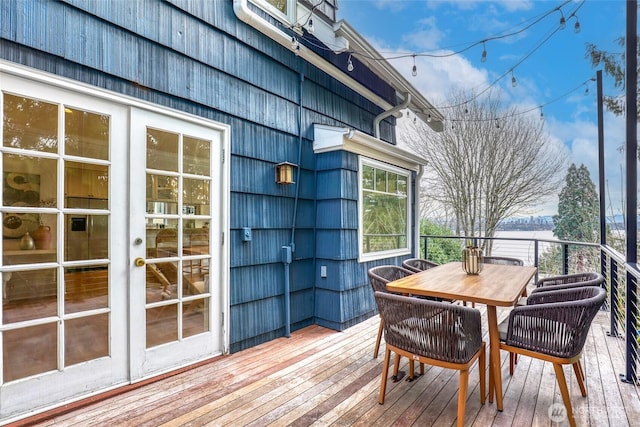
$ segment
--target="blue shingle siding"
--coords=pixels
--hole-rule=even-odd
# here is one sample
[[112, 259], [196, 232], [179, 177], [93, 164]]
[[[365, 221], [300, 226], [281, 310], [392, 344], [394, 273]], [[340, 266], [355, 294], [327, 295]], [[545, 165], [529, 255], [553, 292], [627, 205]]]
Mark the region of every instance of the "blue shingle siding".
[[[357, 262], [357, 180], [358, 156], [343, 152], [313, 154], [313, 123], [354, 128], [372, 134], [372, 122], [382, 110], [352, 90], [241, 21], [234, 14], [232, 1], [156, 0], [99, 1], [91, 0], [4, 0], [0, 2], [0, 58], [229, 125], [231, 157], [230, 205], [230, 335], [232, 352], [284, 335], [284, 267], [281, 261], [281, 246], [290, 244], [296, 192], [298, 196], [294, 238], [295, 250], [291, 267], [291, 330], [317, 322], [341, 330], [375, 312], [364, 265]], [[300, 165], [299, 187], [274, 183], [274, 165], [285, 160]], [[392, 88], [361, 66], [355, 76], [394, 103]], [[382, 139], [395, 142], [393, 116], [381, 122]], [[252, 242], [242, 242], [241, 227], [252, 227]], [[329, 278], [320, 278], [318, 268], [327, 264]], [[346, 59], [329, 55], [331, 61], [340, 65]]]

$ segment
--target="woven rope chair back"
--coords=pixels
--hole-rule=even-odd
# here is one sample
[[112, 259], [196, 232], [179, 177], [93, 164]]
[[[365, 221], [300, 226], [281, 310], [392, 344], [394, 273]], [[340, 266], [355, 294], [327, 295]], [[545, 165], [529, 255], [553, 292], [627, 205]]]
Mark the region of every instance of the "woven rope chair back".
[[488, 256], [483, 257], [483, 262], [487, 264], [510, 265], [519, 266], [523, 266], [524, 262], [521, 259], [509, 257]]
[[418, 272], [422, 271], [438, 266], [438, 264], [425, 259], [417, 258], [412, 258], [406, 260], [402, 262], [402, 266], [407, 269], [414, 272]]
[[374, 291], [383, 292], [387, 292], [386, 284], [392, 281], [414, 274], [413, 272], [401, 267], [393, 265], [385, 265], [374, 267], [368, 270], [368, 275], [370, 283]]

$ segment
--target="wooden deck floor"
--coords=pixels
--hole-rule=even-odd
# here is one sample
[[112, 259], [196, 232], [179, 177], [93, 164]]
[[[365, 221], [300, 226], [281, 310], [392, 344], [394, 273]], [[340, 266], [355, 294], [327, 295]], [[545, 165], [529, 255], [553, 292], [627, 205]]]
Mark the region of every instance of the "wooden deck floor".
[[[46, 420], [36, 425], [76, 426], [268, 426], [444, 426], [455, 425], [458, 373], [454, 371], [427, 366], [425, 375], [414, 381], [389, 382], [385, 405], [377, 404], [383, 354], [376, 360], [372, 355], [379, 320], [376, 316], [341, 333], [315, 326], [293, 333], [291, 338], [278, 339], [232, 355], [221, 357], [210, 363]], [[640, 426], [640, 399], [637, 387], [619, 381], [618, 374], [624, 371], [623, 340], [607, 336], [607, 318], [604, 312], [594, 322], [586, 345], [583, 363], [587, 378], [588, 398], [581, 397], [573, 372], [566, 369], [572, 401], [579, 426]], [[553, 424], [547, 414], [552, 403], [562, 403], [552, 366], [526, 357], [520, 357], [514, 377], [509, 377], [507, 353], [503, 353], [504, 412], [498, 413], [494, 404], [480, 405], [477, 365], [471, 370], [465, 424], [476, 426], [535, 426], [568, 425], [568, 423]], [[405, 358], [401, 369], [407, 370]]]

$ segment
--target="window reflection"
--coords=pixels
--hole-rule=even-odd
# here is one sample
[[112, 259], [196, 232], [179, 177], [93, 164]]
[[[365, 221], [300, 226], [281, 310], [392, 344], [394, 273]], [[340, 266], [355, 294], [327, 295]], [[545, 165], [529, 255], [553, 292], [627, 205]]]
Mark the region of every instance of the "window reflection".
[[8, 147], [47, 152], [58, 152], [58, 105], [31, 98], [3, 93], [3, 146]]

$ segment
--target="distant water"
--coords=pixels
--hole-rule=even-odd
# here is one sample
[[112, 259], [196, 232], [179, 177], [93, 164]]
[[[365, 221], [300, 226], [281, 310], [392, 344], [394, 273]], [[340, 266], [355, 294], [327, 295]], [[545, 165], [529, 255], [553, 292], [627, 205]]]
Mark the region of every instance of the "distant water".
[[[498, 231], [495, 236], [497, 240], [494, 240], [493, 246], [492, 255], [497, 256], [504, 256], [520, 258], [528, 265], [532, 265], [534, 261], [535, 247], [534, 239], [553, 240], [557, 240], [554, 236], [552, 230], [538, 230], [536, 231]], [[543, 242], [538, 242], [538, 253], [539, 255], [554, 245], [553, 243]], [[524, 240], [500, 240], [500, 238], [519, 239], [526, 239]]]

